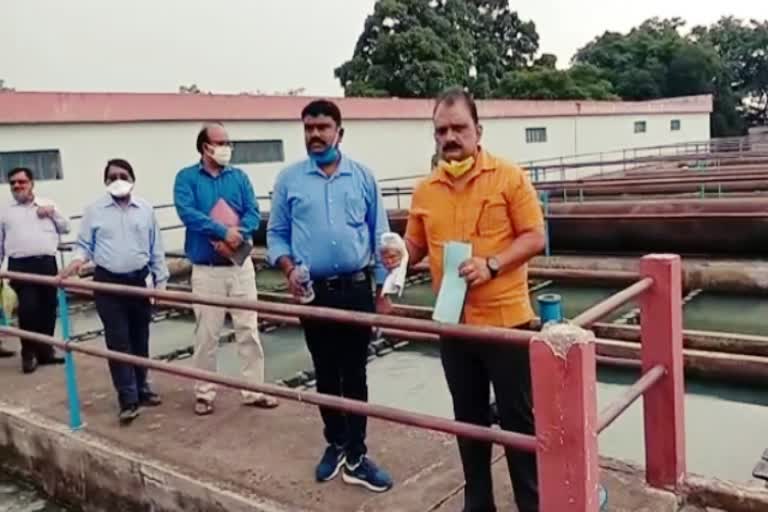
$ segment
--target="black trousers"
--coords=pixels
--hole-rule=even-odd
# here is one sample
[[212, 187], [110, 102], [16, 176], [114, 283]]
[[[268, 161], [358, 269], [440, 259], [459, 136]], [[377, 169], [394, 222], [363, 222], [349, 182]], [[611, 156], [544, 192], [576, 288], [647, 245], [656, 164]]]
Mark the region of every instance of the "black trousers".
[[[151, 319], [151, 305], [149, 299], [144, 298], [95, 293], [94, 297], [98, 313], [104, 326], [106, 344], [109, 349], [145, 358], [149, 356], [149, 326]], [[150, 394], [151, 390], [147, 382], [147, 372], [145, 368], [109, 360], [109, 366], [113, 384], [117, 392], [120, 408], [126, 408], [138, 404], [140, 400]], [[142, 287], [146, 286], [145, 281], [148, 274], [147, 269], [127, 274], [114, 274], [101, 267], [96, 267], [93, 281]]]
[[[528, 349], [509, 345], [473, 342], [459, 339], [443, 339], [441, 345], [441, 357], [449, 389], [451, 393], [456, 420], [489, 427], [491, 423], [490, 396], [490, 383], [493, 387], [502, 429], [534, 435], [535, 429], [532, 407], [531, 376]], [[492, 448], [489, 443], [459, 438], [458, 444], [466, 482], [464, 512], [495, 512], [490, 464]], [[538, 512], [538, 492], [536, 454], [506, 449], [506, 458], [519, 512]]]
[[[20, 329], [50, 336], [54, 335], [57, 316], [57, 291], [54, 287], [15, 281], [11, 281], [11, 286], [14, 290], [18, 298], [18, 320]], [[55, 276], [58, 272], [55, 256], [36, 256], [38, 257], [9, 258], [8, 267], [9, 271]], [[22, 347], [21, 353], [23, 360], [37, 359], [40, 363], [51, 359], [54, 355], [54, 350], [52, 346], [22, 339], [21, 343]]]
[[[312, 320], [302, 320], [307, 345], [315, 367], [317, 392], [364, 401], [368, 400], [367, 374], [366, 369], [369, 343], [371, 338], [371, 328]], [[365, 442], [367, 422], [367, 417], [343, 413], [336, 410], [320, 407], [320, 411], [324, 424], [324, 433], [327, 443], [345, 447], [348, 459], [356, 460], [368, 451]], [[370, 279], [367, 275], [363, 281], [341, 280], [329, 283], [315, 282], [315, 299], [311, 305], [369, 312], [374, 312], [374, 302]]]

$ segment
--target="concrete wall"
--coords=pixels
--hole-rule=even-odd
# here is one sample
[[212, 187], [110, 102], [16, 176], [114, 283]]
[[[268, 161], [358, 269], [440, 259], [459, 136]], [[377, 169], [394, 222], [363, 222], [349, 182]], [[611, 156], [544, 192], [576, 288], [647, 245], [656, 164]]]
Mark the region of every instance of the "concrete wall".
[[20, 408], [0, 403], [0, 468], [9, 473], [34, 482], [48, 495], [83, 512], [100, 512], [106, 510], [123, 512], [299, 512], [293, 509], [264, 498], [250, 496], [188, 476], [175, 469], [137, 454], [110, 445], [84, 432], [72, 433], [65, 427]]
[[[199, 124], [191, 122], [154, 122], [144, 123], [37, 125], [0, 125], [0, 151], [56, 149], [60, 151], [64, 179], [60, 181], [42, 181], [37, 184], [39, 194], [55, 200], [67, 214], [77, 214], [103, 190], [102, 177], [104, 163], [110, 158], [121, 157], [130, 161], [136, 170], [138, 180], [136, 193], [156, 204], [172, 202], [172, 186], [176, 170], [197, 160], [194, 143]], [[500, 156], [519, 162], [574, 154], [708, 139], [710, 117], [706, 114], [685, 115], [656, 114], [652, 115], [489, 119], [484, 122], [484, 145]], [[347, 121], [343, 147], [346, 153], [372, 167], [380, 179], [426, 173], [434, 147], [431, 122], [427, 120], [403, 121]], [[227, 122], [231, 140], [279, 139], [283, 141], [286, 162], [241, 166], [249, 173], [257, 194], [267, 195], [277, 174], [285, 164], [305, 157], [303, 133], [299, 122]], [[547, 143], [525, 143], [525, 129], [529, 127], [547, 127]], [[171, 209], [158, 213], [162, 225], [176, 224], [178, 220]], [[180, 233], [170, 232], [166, 238], [166, 248], [175, 249], [181, 246]], [[647, 133], [634, 134], [634, 121], [647, 121]], [[670, 132], [671, 119], [681, 119], [681, 131]], [[262, 210], [269, 210], [268, 201], [261, 201]], [[387, 205], [394, 206], [394, 198]]]

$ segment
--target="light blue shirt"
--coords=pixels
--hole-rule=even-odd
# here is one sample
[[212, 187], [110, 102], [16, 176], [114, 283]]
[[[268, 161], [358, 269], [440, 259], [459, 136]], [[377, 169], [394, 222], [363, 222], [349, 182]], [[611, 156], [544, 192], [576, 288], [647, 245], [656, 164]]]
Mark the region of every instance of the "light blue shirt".
[[169, 277], [160, 231], [152, 206], [140, 198], [132, 197], [127, 207], [123, 208], [110, 195], [105, 195], [85, 209], [81, 222], [80, 230], [76, 245], [76, 258], [91, 262], [113, 273], [124, 274], [140, 270], [148, 266], [156, 286], [164, 285]]
[[359, 271], [375, 263], [374, 274], [377, 284], [382, 284], [388, 273], [381, 263], [379, 250], [381, 234], [389, 231], [389, 224], [378, 185], [371, 171], [362, 165], [342, 155], [337, 171], [329, 177], [309, 159], [295, 164], [283, 170], [278, 176], [273, 192], [267, 233], [268, 259], [273, 266], [281, 256], [291, 256], [295, 261], [306, 264], [314, 280]]

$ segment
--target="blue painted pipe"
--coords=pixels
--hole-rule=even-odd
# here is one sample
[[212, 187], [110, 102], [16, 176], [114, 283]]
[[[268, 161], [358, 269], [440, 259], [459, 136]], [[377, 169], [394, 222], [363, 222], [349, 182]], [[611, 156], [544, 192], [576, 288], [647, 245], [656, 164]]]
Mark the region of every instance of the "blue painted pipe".
[[559, 322], [563, 319], [562, 315], [561, 296], [557, 294], [551, 293], [549, 294], [543, 294], [538, 296], [537, 299], [539, 307], [539, 315], [541, 320], [541, 324], [543, 325], [550, 322]]
[[[79, 395], [77, 383], [75, 363], [71, 351], [67, 350], [65, 353], [65, 372], [66, 388], [69, 408], [70, 428], [74, 431], [80, 430], [83, 426], [81, 416], [81, 412]], [[70, 343], [70, 322], [66, 292], [62, 289], [57, 290], [59, 320], [61, 327], [61, 335], [66, 344]]]

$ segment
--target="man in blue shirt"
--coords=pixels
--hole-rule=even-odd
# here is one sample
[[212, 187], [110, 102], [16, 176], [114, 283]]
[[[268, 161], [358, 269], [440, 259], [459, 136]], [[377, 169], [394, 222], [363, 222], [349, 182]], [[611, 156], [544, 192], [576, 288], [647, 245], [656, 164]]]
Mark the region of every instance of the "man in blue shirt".
[[[257, 299], [254, 267], [250, 255], [239, 266], [232, 254], [238, 250], [248, 250], [247, 240], [251, 240], [260, 223], [260, 215], [254, 192], [248, 177], [243, 170], [229, 166], [233, 147], [227, 132], [221, 124], [205, 124], [198, 134], [196, 147], [201, 156], [200, 162], [180, 170], [176, 177], [174, 188], [174, 201], [179, 217], [186, 227], [185, 251], [192, 264], [192, 288], [194, 293], [250, 300]], [[230, 313], [234, 327], [243, 378], [257, 384], [264, 383], [264, 354], [258, 331], [258, 317], [255, 311], [232, 309]], [[227, 310], [222, 308], [198, 305], [194, 307], [196, 318], [194, 363], [197, 368], [213, 372], [217, 370], [217, 349]], [[199, 415], [211, 414], [216, 393], [216, 385], [200, 381], [195, 384], [195, 412]], [[274, 408], [279, 404], [274, 397], [243, 391], [243, 404], [265, 408]]]
[[[77, 274], [84, 263], [94, 261], [94, 281], [141, 287], [145, 287], [150, 273], [156, 288], [164, 288], [169, 277], [160, 231], [151, 204], [131, 194], [136, 179], [132, 166], [125, 160], [115, 159], [108, 162], [103, 173], [107, 194], [86, 208], [81, 223], [74, 260], [61, 272], [64, 277]], [[98, 313], [104, 326], [106, 344], [109, 349], [145, 358], [149, 357], [149, 326], [151, 319], [151, 304], [148, 298], [112, 295], [97, 292], [94, 297]], [[146, 368], [110, 360], [109, 365], [120, 408], [120, 423], [129, 424], [139, 416], [139, 406], [156, 406], [162, 404], [159, 396], [152, 391], [148, 382]]]
[[[361, 311], [389, 313], [392, 305], [379, 292], [387, 273], [379, 258], [380, 235], [390, 230], [378, 185], [371, 171], [340, 153], [338, 147], [343, 136], [340, 111], [334, 103], [321, 100], [308, 104], [301, 114], [309, 159], [285, 168], [278, 177], [274, 188], [267, 234], [269, 262], [283, 270], [294, 298], [305, 299], [310, 294], [302, 280], [303, 267], [309, 269], [315, 296], [312, 305]], [[307, 345], [313, 359], [318, 392], [364, 401], [368, 398], [366, 367], [371, 328], [330, 322], [302, 320]], [[331, 481], [342, 469], [344, 482], [364, 486], [372, 491], [383, 492], [393, 487], [391, 477], [366, 456], [366, 416], [347, 415], [332, 409], [320, 407], [328, 445], [315, 471], [318, 482]], [[373, 278], [379, 291], [374, 303], [370, 267], [373, 262]]]

